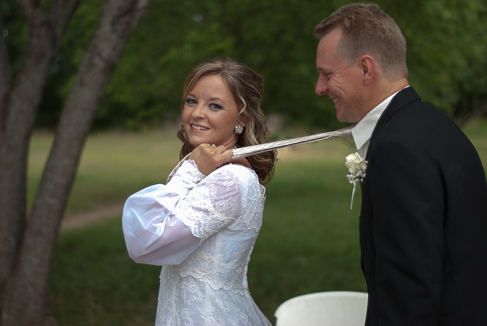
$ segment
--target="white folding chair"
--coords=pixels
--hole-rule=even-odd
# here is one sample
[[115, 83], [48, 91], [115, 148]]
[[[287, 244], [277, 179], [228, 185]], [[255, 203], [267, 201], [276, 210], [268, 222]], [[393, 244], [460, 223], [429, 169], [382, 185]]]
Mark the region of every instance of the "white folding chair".
[[327, 292], [322, 292], [303, 295], [292, 298], [282, 303], [277, 309], [274, 315], [277, 319], [276, 326], [363, 326], [365, 322], [368, 294], [363, 292], [343, 291], [331, 291]]

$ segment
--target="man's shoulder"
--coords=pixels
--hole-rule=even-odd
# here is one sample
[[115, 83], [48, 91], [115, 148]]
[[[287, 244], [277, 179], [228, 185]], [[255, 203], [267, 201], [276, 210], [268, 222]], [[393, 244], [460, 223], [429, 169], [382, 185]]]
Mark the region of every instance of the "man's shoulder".
[[[427, 101], [423, 101], [413, 87], [408, 87], [398, 92], [384, 112], [384, 117], [388, 124], [397, 127], [403, 126], [416, 129], [424, 127], [428, 130], [432, 126], [443, 124], [453, 127], [457, 125], [447, 115], [434, 105]], [[413, 131], [411, 130], [407, 130], [408, 133]]]
[[470, 142], [458, 125], [445, 113], [440, 110], [432, 104], [426, 101], [414, 101], [404, 106], [395, 112], [386, 123], [382, 125], [380, 131], [377, 132], [375, 139], [376, 144], [382, 140], [388, 139], [387, 144], [393, 139], [397, 141], [407, 143], [418, 148], [428, 149], [434, 152], [439, 151], [449, 151], [459, 147], [471, 147]]

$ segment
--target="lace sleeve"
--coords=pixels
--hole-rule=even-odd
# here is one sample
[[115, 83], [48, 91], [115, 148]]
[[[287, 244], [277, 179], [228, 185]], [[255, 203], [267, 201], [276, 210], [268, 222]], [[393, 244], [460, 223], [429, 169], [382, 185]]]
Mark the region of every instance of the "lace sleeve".
[[231, 224], [241, 215], [242, 207], [242, 188], [246, 185], [241, 181], [242, 176], [239, 169], [249, 169], [234, 165], [227, 165], [216, 170], [206, 177], [179, 202], [175, 212], [175, 216], [191, 228], [193, 235], [201, 239], [200, 244], [210, 236]]

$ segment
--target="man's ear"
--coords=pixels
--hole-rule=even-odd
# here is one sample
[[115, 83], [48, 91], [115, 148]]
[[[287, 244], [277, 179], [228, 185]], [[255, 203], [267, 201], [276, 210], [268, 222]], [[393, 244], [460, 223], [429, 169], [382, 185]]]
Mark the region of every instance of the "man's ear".
[[373, 80], [375, 76], [375, 72], [376, 68], [377, 68], [376, 63], [373, 57], [369, 55], [363, 55], [359, 60], [360, 65], [362, 72], [362, 79], [365, 85], [369, 85]]

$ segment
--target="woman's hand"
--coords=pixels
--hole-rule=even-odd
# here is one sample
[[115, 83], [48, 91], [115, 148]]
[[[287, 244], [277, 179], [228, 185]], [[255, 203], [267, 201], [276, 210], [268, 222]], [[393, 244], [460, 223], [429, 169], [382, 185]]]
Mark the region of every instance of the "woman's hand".
[[200, 172], [205, 175], [209, 174], [222, 165], [227, 162], [231, 160], [233, 153], [231, 150], [228, 150], [223, 146], [214, 147], [214, 145], [206, 144], [200, 144], [192, 153], [187, 159], [194, 160]]

